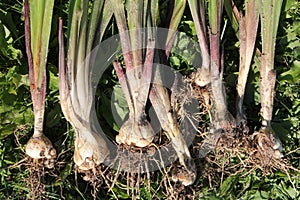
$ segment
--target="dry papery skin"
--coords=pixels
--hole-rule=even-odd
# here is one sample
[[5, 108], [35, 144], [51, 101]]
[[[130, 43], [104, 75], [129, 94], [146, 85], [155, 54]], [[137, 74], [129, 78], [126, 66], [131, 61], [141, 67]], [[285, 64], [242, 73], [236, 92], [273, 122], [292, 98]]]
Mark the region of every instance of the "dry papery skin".
[[137, 119], [133, 117], [128, 119], [122, 126], [120, 130], [118, 135], [116, 137], [116, 142], [119, 144], [123, 144], [132, 145], [138, 147], [145, 147], [152, 143], [154, 137], [154, 133], [152, 128], [149, 122], [147, 121], [146, 116], [144, 117], [142, 116]]
[[[206, 178], [209, 180], [211, 187], [215, 187], [220, 181], [220, 177], [225, 177], [240, 173], [249, 173], [256, 169], [260, 169], [264, 174], [272, 172], [274, 170], [279, 169], [284, 171], [295, 170], [289, 163], [287, 159], [278, 159], [277, 155], [277, 151], [274, 147], [274, 142], [270, 141], [270, 137], [261, 131], [256, 134], [249, 134], [249, 130], [245, 123], [242, 123], [238, 128], [233, 124], [227, 124], [227, 126], [221, 133], [215, 134], [209, 134], [205, 139], [202, 135], [197, 135], [192, 145], [193, 149], [191, 152], [194, 159], [198, 160], [195, 167], [199, 173], [198, 178]], [[199, 191], [199, 185], [195, 184], [188, 186], [194, 180], [190, 180], [191, 177], [178, 162], [173, 163], [170, 167], [163, 168], [159, 171], [153, 172], [147, 171], [145, 164], [149, 162], [149, 158], [155, 154], [156, 149], [170, 143], [167, 136], [163, 132], [155, 136], [153, 140], [154, 145], [145, 147], [133, 147], [129, 145], [120, 145], [118, 155], [115, 163], [114, 170], [109, 166], [100, 165], [90, 170], [77, 170], [84, 175], [83, 179], [90, 182], [95, 189], [106, 186], [109, 190], [114, 187], [117, 187], [117, 181], [123, 180], [127, 181], [128, 194], [132, 194], [133, 197], [139, 196], [139, 188], [146, 184], [150, 185], [151, 179], [159, 173], [163, 174], [160, 188], [163, 188], [168, 199], [194, 199], [198, 196], [197, 191]], [[210, 100], [209, 89], [201, 88], [197, 88], [197, 98], [199, 101], [200, 110], [207, 110], [201, 114], [206, 115], [210, 106], [211, 98]], [[203, 144], [209, 144], [209, 149], [203, 158], [199, 159], [199, 154], [207, 147]], [[141, 171], [138, 173], [132, 172], [132, 167], [136, 168], [141, 167]], [[147, 152], [149, 157], [141, 156]], [[235, 162], [230, 162], [231, 159], [240, 160]], [[159, 165], [160, 160], [153, 161]], [[126, 165], [129, 161], [132, 165]], [[205, 96], [203, 98], [202, 91]], [[182, 113], [177, 110], [176, 112]]]
[[76, 133], [77, 136], [75, 140], [75, 147], [74, 154], [73, 158], [76, 165], [80, 170], [88, 170], [93, 169], [97, 166], [104, 162], [105, 158], [109, 155], [109, 150], [107, 146], [106, 145], [106, 141], [98, 134], [94, 132], [89, 129], [81, 128], [81, 132]]
[[[181, 166], [178, 162], [174, 163], [176, 161], [177, 155], [176, 151], [172, 148], [172, 143], [167, 135], [164, 131], [162, 131], [153, 137], [151, 144], [144, 147], [133, 146], [126, 144], [119, 144], [117, 154], [115, 158], [106, 158], [108, 159], [114, 159], [108, 162], [112, 165], [105, 168], [102, 164], [88, 170], [79, 166], [78, 171], [83, 174], [83, 178], [88, 181], [93, 185], [102, 185], [97, 183], [101, 183], [104, 181], [109, 188], [112, 188], [118, 178], [130, 176], [132, 179], [128, 181], [129, 187], [134, 181], [134, 187], [138, 187], [137, 184], [141, 179], [151, 181], [150, 176], [156, 173], [161, 173], [170, 178], [170, 185], [174, 184], [179, 185], [191, 185], [195, 181], [196, 175], [195, 166], [191, 163], [185, 167]], [[165, 160], [170, 158], [172, 167], [171, 171], [167, 170], [163, 163], [167, 161]], [[186, 113], [181, 109], [176, 109], [175, 112]], [[186, 132], [184, 130], [184, 137], [188, 137]], [[102, 179], [103, 177], [103, 180], [99, 182], [94, 180]], [[168, 155], [168, 157], [160, 157], [163, 155]], [[105, 174], [109, 173], [108, 178]], [[154, 167], [156, 171], [153, 172]], [[181, 97], [187, 97], [185, 95]], [[166, 150], [166, 152], [162, 151]]]
[[26, 154], [30, 157], [34, 159], [43, 159], [47, 160], [45, 162], [46, 167], [51, 168], [53, 168], [54, 164], [54, 161], [56, 157], [56, 150], [54, 149], [52, 144], [50, 140], [43, 134], [39, 135], [41, 136], [36, 137], [32, 136], [28, 142], [26, 146]]

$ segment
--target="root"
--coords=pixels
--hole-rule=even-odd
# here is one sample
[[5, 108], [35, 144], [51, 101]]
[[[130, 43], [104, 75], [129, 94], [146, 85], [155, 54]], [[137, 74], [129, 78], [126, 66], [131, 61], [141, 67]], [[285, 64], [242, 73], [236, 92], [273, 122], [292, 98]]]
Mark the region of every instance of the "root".
[[98, 166], [91, 169], [85, 170], [78, 168], [80, 167], [75, 166], [75, 170], [81, 175], [83, 180], [89, 183], [89, 184], [92, 188], [92, 195], [94, 199], [97, 199], [97, 195], [101, 187], [103, 186], [104, 182], [107, 182], [106, 177], [109, 172], [107, 169], [107, 167], [102, 164], [100, 165], [98, 165]]
[[[222, 183], [225, 177], [237, 175], [245, 176], [255, 170], [260, 170], [263, 176], [270, 174], [277, 170], [284, 171], [290, 178], [289, 172], [292, 171], [299, 173], [300, 171], [290, 164], [288, 158], [282, 159], [278, 159], [272, 145], [269, 142], [269, 138], [265, 135], [254, 136], [246, 132], [243, 128], [239, 127], [229, 134], [224, 134], [220, 135], [213, 152], [212, 150], [204, 159], [206, 166], [203, 174], [210, 182], [211, 187], [215, 187]], [[261, 141], [263, 141], [263, 147], [260, 145]]]
[[28, 184], [30, 192], [29, 194], [31, 199], [43, 199], [43, 197], [45, 197], [46, 190], [45, 183], [46, 183], [45, 178], [45, 174], [49, 172], [46, 172], [45, 169], [45, 161], [47, 161], [47, 159], [35, 159], [28, 157], [27, 161], [26, 166], [27, 164], [27, 169], [25, 169], [29, 171], [29, 176], [26, 181], [28, 182]]

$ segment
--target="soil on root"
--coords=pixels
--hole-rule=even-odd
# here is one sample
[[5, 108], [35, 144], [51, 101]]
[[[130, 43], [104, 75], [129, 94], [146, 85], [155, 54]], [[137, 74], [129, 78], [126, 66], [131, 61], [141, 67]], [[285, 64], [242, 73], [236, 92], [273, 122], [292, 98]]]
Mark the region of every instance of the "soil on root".
[[[278, 159], [278, 150], [274, 150], [274, 143], [270, 137], [266, 134], [261, 134], [260, 132], [250, 133], [245, 120], [237, 127], [233, 118], [227, 120], [234, 123], [225, 123], [224, 129], [215, 133], [209, 133], [208, 126], [202, 127], [201, 134], [197, 135], [193, 143], [194, 147], [192, 153], [192, 158], [197, 158], [195, 162], [198, 173], [198, 183], [196, 182], [193, 186], [185, 187], [186, 188], [195, 187], [198, 192], [197, 187], [206, 181], [209, 182], [209, 186], [211, 189], [218, 188], [227, 177], [237, 175], [246, 176], [256, 170], [260, 170], [262, 175], [271, 174], [278, 170], [286, 173], [288, 177], [290, 177], [289, 173], [295, 172], [299, 173], [300, 170], [292, 166], [292, 165], [287, 157]], [[188, 81], [193, 89], [194, 98], [196, 98], [199, 102], [199, 109], [202, 114], [200, 117], [204, 122], [205, 116], [211, 117], [212, 102], [213, 102], [210, 92], [209, 85], [205, 87], [200, 87], [194, 83], [192, 79], [186, 81]], [[200, 195], [196, 193], [196, 195], [185, 199], [193, 199]], [[181, 191], [177, 190], [179, 197], [182, 192], [184, 194], [185, 190]]]
[[[111, 188], [115, 187], [119, 187], [122, 182], [125, 186], [127, 195], [134, 199], [138, 196], [141, 196], [141, 192], [140, 188], [146, 188], [151, 195], [151, 199], [156, 199], [156, 193], [162, 192], [167, 199], [193, 199], [197, 190], [199, 190], [196, 185], [185, 187], [179, 180], [183, 180], [187, 177], [185, 168], [179, 164], [176, 153], [170, 141], [165, 133], [162, 131], [156, 135], [151, 145], [142, 148], [125, 145], [118, 145], [118, 149], [115, 158], [111, 161], [110, 172], [111, 170], [110, 176], [106, 178], [108, 184], [109, 191], [113, 192]], [[171, 102], [173, 111], [177, 118], [180, 125], [183, 137], [186, 141], [194, 139], [195, 134], [198, 130], [199, 117], [204, 119], [206, 112], [192, 113], [190, 111], [198, 111], [197, 106], [197, 100], [193, 97], [191, 85], [184, 81], [184, 88], [176, 88], [176, 90], [172, 91]], [[153, 188], [153, 183], [156, 182], [157, 187]], [[194, 133], [190, 133], [191, 129]], [[196, 107], [193, 107], [194, 103]]]
[[[217, 140], [215, 148], [206, 155], [202, 160], [204, 166], [202, 173], [202, 177], [209, 181], [210, 188], [215, 188], [221, 185], [226, 177], [238, 175], [245, 176], [256, 170], [260, 170], [262, 176], [273, 173], [278, 170], [286, 173], [288, 177], [290, 177], [289, 173], [293, 171], [299, 173], [300, 171], [291, 165], [288, 158], [284, 158], [278, 159], [276, 156], [276, 151], [274, 151], [272, 143], [269, 142], [270, 139], [265, 135], [259, 135], [248, 134], [244, 128], [238, 127], [229, 132], [220, 134]], [[259, 145], [257, 136], [261, 141], [265, 141], [263, 146]], [[198, 146], [203, 145], [199, 143]]]
[[114, 195], [112, 188], [116, 187], [126, 192], [127, 195], [134, 199], [142, 195], [141, 192], [141, 188], [143, 188], [149, 192], [153, 191], [155, 197], [155, 191], [151, 188], [151, 184], [154, 180], [158, 181], [158, 177], [164, 177], [168, 176], [168, 171], [166, 171], [166, 163], [170, 163], [174, 162], [177, 158], [176, 153], [172, 147], [170, 142], [166, 135], [162, 131], [159, 135], [154, 138], [153, 142], [150, 146], [144, 147], [135, 147], [127, 145], [119, 145], [115, 156], [109, 161], [110, 165], [105, 169], [109, 171], [105, 177], [105, 182], [109, 191]]
[[[198, 199], [203, 188], [203, 181], [208, 181], [210, 188], [218, 188], [226, 178], [230, 176], [237, 175], [245, 176], [255, 170], [260, 169], [263, 175], [279, 170], [286, 172], [287, 174], [291, 171], [298, 171], [289, 162], [288, 158], [280, 159], [276, 159], [274, 155], [274, 151], [267, 138], [266, 135], [258, 135], [254, 137], [249, 131], [245, 123], [238, 127], [230, 125], [222, 132], [215, 134], [206, 134], [209, 126], [208, 117], [211, 101], [209, 95], [209, 91], [205, 88], [198, 88], [199, 112], [197, 116], [198, 125], [194, 124], [198, 129], [198, 133], [194, 139], [190, 149], [191, 154], [197, 169], [197, 178], [195, 183], [190, 186], [185, 186], [178, 182], [172, 180], [173, 173], [177, 174], [181, 167], [176, 159], [176, 152], [168, 153], [169, 157], [171, 165], [167, 167], [162, 163], [166, 161], [162, 156], [164, 149], [174, 149], [169, 147], [170, 142], [163, 132], [156, 137], [152, 146], [141, 148], [123, 145], [117, 151], [116, 159], [111, 161], [111, 165], [107, 166], [102, 164], [91, 170], [84, 171], [74, 168], [83, 179], [88, 182], [91, 187], [93, 197], [100, 199], [100, 193], [105, 191], [107, 196], [114, 196], [116, 200], [119, 194], [116, 190], [125, 192], [129, 198], [136, 199], [143, 196], [143, 189], [149, 192], [152, 199], [161, 199], [161, 195], [168, 199], [178, 199], [182, 200], [191, 199]], [[45, 170], [43, 160], [38, 162], [31, 160], [28, 164], [30, 172], [29, 182], [33, 194], [37, 197], [42, 197], [45, 190], [45, 176], [51, 175], [51, 170]], [[263, 148], [258, 144], [258, 140], [265, 144]], [[179, 105], [178, 113], [186, 113], [181, 110]], [[70, 163], [70, 157], [64, 161]], [[208, 144], [209, 150], [204, 144]], [[178, 114], [179, 119], [182, 115]], [[204, 94], [207, 96], [200, 96]]]
[[[287, 158], [279, 159], [276, 158], [272, 144], [266, 135], [259, 135], [253, 136], [244, 122], [238, 127], [233, 123], [229, 123], [227, 127], [222, 131], [216, 134], [211, 134], [207, 133], [208, 127], [207, 117], [211, 104], [208, 88], [197, 88], [197, 92], [198, 96], [193, 97], [198, 99], [199, 103], [199, 111], [197, 120], [203, 124], [196, 125], [199, 131], [195, 138], [190, 148], [192, 156], [196, 165], [197, 173], [197, 180], [192, 186], [185, 186], [178, 182], [172, 180], [172, 176], [177, 173], [180, 168], [178, 161], [174, 162], [168, 167], [162, 167], [161, 162], [165, 160], [153, 156], [159, 147], [167, 146], [170, 142], [163, 133], [154, 140], [155, 146], [143, 148], [139, 148], [128, 146], [119, 146], [118, 155], [114, 163], [114, 167], [102, 168], [103, 172], [96, 172], [96, 176], [102, 176], [108, 191], [114, 195], [113, 187], [115, 187], [124, 191], [133, 199], [142, 196], [141, 192], [141, 188], [146, 188], [151, 194], [152, 199], [159, 199], [158, 193], [162, 193], [167, 199], [179, 199], [183, 200], [190, 199], [197, 199], [201, 196], [200, 192], [203, 186], [203, 181], [209, 181], [209, 188], [218, 188], [227, 177], [237, 175], [245, 176], [256, 170], [260, 170], [263, 175], [271, 173], [278, 170], [288, 173], [292, 171], [300, 172], [292, 166]], [[158, 167], [158, 171], [151, 171], [148, 164], [152, 158], [153, 166]], [[90, 175], [89, 181], [94, 180], [95, 172]], [[264, 146], [258, 145], [258, 140], [263, 142]], [[156, 182], [156, 187], [151, 183]], [[193, 89], [197, 86], [192, 85]]]
[[25, 165], [27, 170], [29, 171], [29, 177], [25, 180], [28, 184], [30, 192], [29, 194], [31, 199], [45, 199], [47, 195], [46, 194], [46, 184], [50, 184], [49, 183], [47, 179], [50, 177], [53, 177], [54, 173], [52, 165], [50, 170], [48, 167], [49, 161], [48, 159], [34, 159], [27, 156], [27, 160]]

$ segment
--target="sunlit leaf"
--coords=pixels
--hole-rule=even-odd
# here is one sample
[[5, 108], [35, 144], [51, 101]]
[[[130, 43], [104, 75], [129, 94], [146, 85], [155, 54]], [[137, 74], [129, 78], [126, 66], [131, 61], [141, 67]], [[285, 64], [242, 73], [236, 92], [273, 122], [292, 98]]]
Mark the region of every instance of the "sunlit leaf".
[[33, 60], [34, 76], [36, 88], [40, 88], [44, 77], [45, 69], [46, 71], [46, 66], [48, 51], [49, 40], [51, 31], [52, 16], [53, 12], [54, 0], [46, 0], [42, 1], [38, 0], [29, 0], [30, 10], [30, 15], [31, 37], [31, 48]]
[[290, 70], [287, 71], [281, 74], [280, 73], [279, 79], [281, 83], [287, 82], [290, 83], [299, 83], [300, 79], [300, 61], [294, 61], [294, 62], [291, 67]]

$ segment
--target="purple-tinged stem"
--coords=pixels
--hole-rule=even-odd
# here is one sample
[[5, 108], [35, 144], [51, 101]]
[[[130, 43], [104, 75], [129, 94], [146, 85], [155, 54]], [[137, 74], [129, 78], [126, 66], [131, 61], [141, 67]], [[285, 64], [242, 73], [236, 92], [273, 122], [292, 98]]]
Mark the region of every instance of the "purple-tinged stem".
[[30, 90], [33, 104], [34, 116], [34, 132], [33, 137], [38, 137], [42, 135], [43, 135], [43, 129], [44, 115], [45, 105], [46, 83], [46, 71], [44, 72], [43, 79], [42, 83], [40, 88], [38, 88], [36, 83], [35, 81], [34, 72], [33, 59], [31, 49], [31, 39], [30, 34], [31, 36], [30, 21], [30, 13], [29, 4], [28, 0], [24, 0], [25, 24], [25, 35], [26, 51], [28, 59], [29, 70]]
[[177, 32], [172, 30], [168, 30], [171, 31], [175, 32], [173, 33], [172, 36], [169, 41], [167, 41], [166, 45], [167, 43], [165, 51], [166, 59], [168, 59], [172, 48], [174, 42], [176, 37]]
[[147, 46], [146, 57], [145, 57], [142, 80], [143, 80], [142, 85], [140, 89], [139, 95], [138, 97], [140, 102], [141, 102], [145, 105], [147, 100], [149, 91], [150, 89], [150, 85], [152, 77], [152, 71], [153, 65], [154, 53], [155, 41], [153, 40], [148, 40]]
[[119, 61], [114, 61], [113, 63], [114, 69], [115, 69], [121, 86], [125, 97], [129, 107], [129, 110], [132, 111], [134, 110], [134, 107], [132, 97], [130, 91], [128, 87], [127, 80], [127, 78], [123, 71], [123, 70]]
[[[213, 125], [215, 130], [222, 129], [225, 127], [224, 126], [228, 119], [227, 118], [228, 113], [226, 103], [225, 94], [222, 81], [222, 72], [223, 72], [221, 59], [220, 48], [220, 27], [223, 1], [212, 1], [210, 7], [210, 36], [210, 68], [211, 82], [212, 92], [214, 103], [215, 109], [213, 117], [214, 117], [213, 121]], [[215, 3], [218, 7], [212, 7]]]
[[198, 40], [200, 47], [202, 55], [202, 61], [203, 59], [202, 66], [203, 67], [208, 70], [210, 65], [210, 60], [208, 43], [206, 35], [205, 19], [204, 14], [205, 12], [204, 7], [201, 2], [200, 5], [200, 16], [199, 16], [197, 8], [197, 4], [196, 0], [189, 0], [189, 5], [193, 19], [194, 23], [195, 23], [195, 27], [197, 34]]

